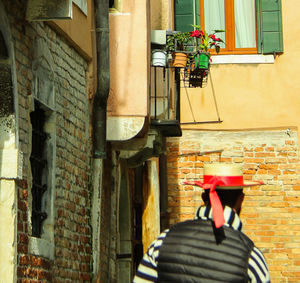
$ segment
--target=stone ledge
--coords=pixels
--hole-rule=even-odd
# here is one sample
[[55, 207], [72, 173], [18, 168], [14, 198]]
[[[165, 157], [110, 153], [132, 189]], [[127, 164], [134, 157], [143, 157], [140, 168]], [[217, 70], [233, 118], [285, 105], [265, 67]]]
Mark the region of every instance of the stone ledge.
[[40, 238], [30, 237], [29, 240], [29, 253], [35, 255], [44, 257], [49, 259], [52, 260], [54, 259], [54, 244], [47, 240], [42, 239]]
[[254, 54], [252, 55], [220, 55], [212, 56], [212, 65], [223, 64], [273, 64], [275, 60], [273, 55], [268, 55]]
[[22, 172], [23, 156], [22, 152], [21, 152], [16, 149], [4, 149], [0, 150], [0, 178], [3, 179], [15, 179], [17, 178], [22, 179]]

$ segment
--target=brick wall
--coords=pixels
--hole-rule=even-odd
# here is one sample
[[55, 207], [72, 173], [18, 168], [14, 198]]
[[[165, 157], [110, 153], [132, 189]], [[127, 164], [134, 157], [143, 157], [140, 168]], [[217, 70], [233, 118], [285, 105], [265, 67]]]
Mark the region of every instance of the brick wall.
[[[7, 11], [13, 38], [17, 84], [19, 110], [18, 130], [19, 136], [19, 150], [24, 154], [23, 171], [23, 179], [17, 182], [18, 193], [17, 254], [17, 282], [91, 282], [91, 240], [90, 217], [90, 193], [89, 189], [91, 148], [88, 125], [88, 107], [86, 78], [87, 62], [59, 35], [44, 23], [29, 23], [25, 21], [25, 13], [26, 1], [12, 1], [4, 0], [4, 5]], [[54, 72], [55, 76], [55, 118], [56, 154], [55, 159], [54, 232], [54, 260], [34, 254], [30, 251], [29, 246], [31, 234], [30, 223], [31, 175], [29, 158], [31, 151], [31, 130], [29, 114], [31, 110], [33, 87], [32, 61], [35, 51], [34, 43], [37, 38], [43, 38], [49, 49], [55, 64]]]
[[86, 84], [85, 77], [87, 66], [86, 62], [78, 54], [74, 49], [70, 48], [66, 42], [52, 30], [47, 28], [49, 39], [52, 43], [51, 48], [55, 57], [59, 77], [57, 99], [56, 97], [57, 115], [57, 160], [56, 195], [55, 208], [57, 212], [57, 217], [55, 231], [55, 253], [54, 270], [55, 282], [90, 282], [91, 264], [91, 243], [90, 212], [91, 207], [90, 198], [90, 189], [89, 185], [90, 173], [91, 144], [89, 140], [88, 131], [88, 105], [86, 91]]
[[[182, 138], [169, 138], [167, 143], [169, 195], [169, 206], [170, 224], [187, 219], [193, 218], [198, 206], [202, 204], [201, 197], [202, 188], [183, 185], [184, 180], [201, 179], [203, 172], [203, 164], [214, 162], [239, 163], [243, 165], [245, 180], [263, 180], [266, 185], [248, 188], [244, 190], [246, 195], [241, 216], [244, 226], [244, 231], [265, 254], [270, 271], [272, 282], [300, 282], [300, 237], [299, 228], [300, 220], [299, 216], [300, 210], [300, 172], [298, 138], [298, 131], [291, 131], [288, 136], [284, 129], [274, 131], [249, 131], [245, 132], [215, 131], [184, 131]], [[214, 153], [207, 153], [203, 155], [184, 155], [190, 152], [205, 152], [223, 150], [222, 154]]]

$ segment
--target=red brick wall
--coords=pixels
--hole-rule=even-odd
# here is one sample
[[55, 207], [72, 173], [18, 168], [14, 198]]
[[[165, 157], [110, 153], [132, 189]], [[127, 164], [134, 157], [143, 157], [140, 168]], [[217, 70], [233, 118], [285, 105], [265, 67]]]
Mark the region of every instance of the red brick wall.
[[[17, 225], [17, 282], [90, 282], [92, 269], [90, 214], [91, 209], [89, 180], [90, 176], [91, 143], [88, 134], [88, 104], [86, 78], [87, 63], [69, 44], [66, 40], [44, 23], [30, 23], [25, 20], [25, 10], [27, 1], [20, 0], [16, 1], [3, 0], [10, 26], [6, 28], [11, 30], [14, 50], [17, 85], [13, 86], [18, 92], [18, 119], [19, 149], [22, 153], [24, 158], [22, 165], [23, 173], [23, 179], [17, 182], [17, 206], [18, 210]], [[31, 152], [31, 129], [29, 116], [33, 82], [32, 62], [35, 51], [34, 41], [38, 38], [42, 38], [48, 47], [55, 63], [54, 69], [55, 97], [55, 122], [56, 149], [55, 164], [55, 174], [54, 217], [54, 260], [31, 254], [29, 244], [31, 235], [30, 222], [31, 176], [29, 157]]]
[[[263, 180], [266, 185], [248, 188], [244, 190], [246, 195], [241, 216], [244, 226], [244, 231], [265, 254], [270, 271], [272, 282], [300, 282], [300, 201], [300, 166], [298, 156], [299, 149], [298, 145], [297, 132], [292, 130], [289, 136], [283, 131], [216, 132], [212, 131], [184, 131], [182, 138], [169, 138], [167, 144], [168, 163], [169, 203], [170, 224], [187, 219], [193, 218], [198, 206], [202, 204], [201, 197], [202, 188], [183, 185], [184, 180], [201, 179], [203, 172], [203, 164], [214, 162], [239, 163], [243, 165], [245, 179], [252, 180]], [[223, 150], [222, 154], [210, 153], [202, 155], [182, 155], [189, 152], [201, 152]]]
[[17, 240], [17, 274], [18, 282], [30, 282], [34, 283], [41, 282], [52, 282], [51, 265], [51, 261], [41, 257], [36, 256], [29, 254], [28, 245], [29, 241], [28, 222], [27, 212], [28, 202], [28, 186], [26, 180], [19, 180], [16, 184], [18, 188], [18, 220], [17, 229], [18, 233]]

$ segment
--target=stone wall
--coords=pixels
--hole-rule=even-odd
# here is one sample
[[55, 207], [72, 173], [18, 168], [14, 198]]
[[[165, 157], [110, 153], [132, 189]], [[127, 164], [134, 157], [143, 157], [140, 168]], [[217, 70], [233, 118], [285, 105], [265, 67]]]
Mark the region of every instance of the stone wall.
[[[298, 134], [296, 130], [288, 132], [284, 130], [254, 131], [184, 131], [182, 138], [169, 138], [167, 146], [168, 162], [169, 197], [168, 210], [171, 224], [194, 217], [197, 207], [202, 204], [201, 195], [202, 189], [197, 187], [182, 185], [185, 180], [201, 179], [203, 172], [203, 164], [214, 162], [239, 163], [243, 166], [245, 180], [263, 180], [266, 185], [248, 188], [244, 190], [246, 195], [241, 216], [244, 226], [244, 231], [265, 254], [270, 271], [272, 282], [300, 282], [300, 276], [300, 248], [299, 220], [300, 204], [299, 200], [300, 194], [300, 174]], [[223, 150], [221, 154], [209, 152]], [[192, 152], [198, 152], [198, 154], [186, 154]]]

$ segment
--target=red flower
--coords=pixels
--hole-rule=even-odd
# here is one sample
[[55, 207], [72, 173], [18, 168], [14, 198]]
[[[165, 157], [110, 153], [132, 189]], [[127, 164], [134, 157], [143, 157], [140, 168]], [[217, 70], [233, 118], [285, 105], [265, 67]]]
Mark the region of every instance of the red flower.
[[221, 40], [221, 38], [216, 38], [213, 40], [220, 42]]
[[194, 30], [193, 33], [192, 31], [190, 36], [193, 37], [200, 37], [201, 36], [201, 32], [198, 30]]
[[214, 40], [216, 39], [214, 34], [210, 34], [209, 37]]

